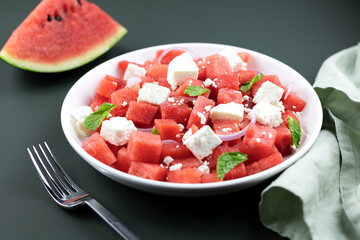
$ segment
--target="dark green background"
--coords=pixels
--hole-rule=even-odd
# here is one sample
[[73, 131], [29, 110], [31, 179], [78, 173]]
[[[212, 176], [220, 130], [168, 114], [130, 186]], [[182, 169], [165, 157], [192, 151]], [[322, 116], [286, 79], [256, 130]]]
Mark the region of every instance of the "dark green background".
[[[312, 83], [323, 61], [335, 52], [354, 45], [360, 40], [360, 1], [333, 1], [188, 1], [170, 1], [98, 0], [94, 2], [130, 30], [127, 36], [106, 54], [86, 66], [68, 72], [53, 74], [34, 73], [14, 68], [1, 60], [0, 65], [0, 122], [1, 126], [0, 173], [0, 239], [117, 239], [118, 237], [101, 219], [87, 208], [76, 211], [66, 211], [56, 205], [48, 195], [41, 184], [26, 152], [27, 147], [46, 140], [50, 145], [64, 167], [75, 180], [136, 232], [145, 239], [280, 239], [279, 235], [265, 228], [260, 222], [258, 208], [261, 192], [271, 181], [266, 182], [253, 188], [231, 194], [213, 197], [199, 198], [183, 198], [167, 197], [146, 193], [126, 187], [107, 178], [92, 168], [75, 153], [67, 142], [62, 132], [60, 122], [60, 111], [63, 99], [70, 88], [84, 73], [105, 60], [130, 51], [159, 44], [182, 42], [206, 42], [227, 44], [247, 48], [267, 54], [284, 62], [296, 70]], [[4, 45], [11, 33], [23, 20], [39, 1], [33, 0], [0, 0], [0, 46]]]

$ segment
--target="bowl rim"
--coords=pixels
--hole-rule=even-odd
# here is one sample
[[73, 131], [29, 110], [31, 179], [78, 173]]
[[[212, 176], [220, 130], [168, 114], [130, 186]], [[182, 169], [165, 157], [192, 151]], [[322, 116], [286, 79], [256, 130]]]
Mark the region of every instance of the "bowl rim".
[[[308, 81], [300, 74], [295, 70], [286, 64], [272, 57], [256, 51], [240, 47], [223, 44], [211, 43], [188, 42], [184, 43], [174, 43], [158, 45], [139, 49], [119, 55], [104, 62], [91, 69], [75, 82], [66, 95], [61, 108], [61, 125], [65, 136], [71, 146], [84, 160], [101, 173], [117, 181], [126, 185], [141, 185], [144, 187], [158, 188], [159, 190], [202, 191], [236, 187], [236, 186], [249, 184], [267, 179], [283, 171], [300, 159], [314, 144], [320, 132], [323, 118], [321, 103], [315, 91]], [[69, 118], [66, 109], [69, 104], [71, 95], [84, 80], [93, 73], [110, 62], [122, 59], [126, 59], [128, 55], [138, 54], [144, 51], [152, 51], [175, 47], [193, 48], [198, 46], [203, 47], [211, 47], [234, 48], [241, 51], [245, 51], [252, 55], [260, 56], [277, 64], [296, 75], [302, 82], [307, 91], [310, 91], [315, 98], [311, 105], [319, 109], [316, 124], [312, 131], [311, 137], [307, 139], [307, 143], [300, 149], [283, 162], [273, 167], [256, 174], [236, 179], [210, 183], [176, 183], [157, 181], [138, 177], [118, 170], [99, 161], [85, 152], [73, 137], [71, 131], [67, 126], [73, 126], [67, 122]]]

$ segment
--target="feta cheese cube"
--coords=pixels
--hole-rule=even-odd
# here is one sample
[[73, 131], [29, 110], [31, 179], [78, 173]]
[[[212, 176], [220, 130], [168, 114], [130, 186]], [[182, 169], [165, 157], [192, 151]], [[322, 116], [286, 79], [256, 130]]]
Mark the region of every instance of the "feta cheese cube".
[[235, 72], [241, 70], [245, 70], [247, 66], [247, 63], [243, 61], [237, 53], [232, 49], [228, 48], [229, 49], [225, 49], [220, 52], [219, 55], [224, 56], [227, 60], [233, 72]]
[[145, 77], [146, 73], [146, 69], [135, 64], [129, 63], [124, 74], [124, 80], [126, 80], [126, 81], [133, 77], [137, 77], [142, 78], [140, 77]]
[[185, 79], [190, 78], [197, 79], [199, 70], [196, 63], [194, 61], [190, 54], [186, 53], [184, 53], [176, 57], [169, 63], [167, 76], [167, 80], [173, 90], [174, 90], [179, 86], [182, 84]]
[[138, 99], [136, 99], [140, 102], [147, 102], [152, 104], [159, 105], [167, 100], [170, 93], [170, 89], [167, 88], [162, 86], [151, 83], [145, 83], [141, 89], [139, 91]]
[[73, 120], [72, 122], [75, 129], [79, 135], [84, 137], [89, 136], [95, 131], [90, 130], [84, 126], [84, 121], [86, 117], [93, 113], [93, 110], [88, 106], [82, 106], [80, 107], [79, 107], [73, 112], [72, 117], [73, 115]]
[[243, 120], [244, 111], [244, 107], [243, 104], [234, 103], [234, 102], [224, 104], [220, 104], [212, 108], [210, 112], [210, 116], [212, 120], [236, 120], [240, 122]]
[[205, 125], [199, 130], [190, 136], [185, 139], [185, 141], [183, 138], [183, 144], [186, 145], [189, 150], [193, 153], [195, 157], [201, 160], [202, 159], [212, 154], [212, 150], [218, 146], [222, 143], [221, 139], [218, 137], [208, 125]]
[[281, 110], [280, 108], [269, 103], [265, 101], [261, 101], [253, 107], [252, 111], [247, 115], [247, 118], [251, 120], [253, 116], [254, 112], [256, 115], [256, 121], [264, 125], [266, 125], [270, 127], [277, 127], [283, 122], [281, 118]]
[[258, 103], [262, 101], [268, 102], [268, 103], [276, 105], [277, 102], [279, 102], [284, 92], [284, 89], [281, 88], [269, 81], [267, 81], [263, 83], [256, 93], [253, 99], [253, 102], [257, 104]]
[[130, 135], [133, 130], [137, 130], [135, 126], [131, 120], [128, 120], [124, 117], [114, 117], [109, 120], [107, 120], [103, 121], [101, 129], [100, 134], [104, 139], [105, 140], [110, 143], [117, 146], [125, 145], [129, 139]]

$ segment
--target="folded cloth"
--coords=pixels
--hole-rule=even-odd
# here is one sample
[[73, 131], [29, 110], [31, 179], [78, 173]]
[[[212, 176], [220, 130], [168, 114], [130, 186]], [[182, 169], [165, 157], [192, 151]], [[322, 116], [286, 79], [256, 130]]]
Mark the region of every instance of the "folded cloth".
[[267, 227], [277, 232], [281, 235], [294, 239], [325, 239], [329, 240], [350, 239], [360, 239], [360, 43], [358, 45], [344, 50], [328, 58], [321, 67], [314, 83], [314, 88], [322, 103], [324, 110], [324, 119], [323, 128], [316, 142], [307, 154], [286, 170], [262, 192], [259, 208], [261, 222]]

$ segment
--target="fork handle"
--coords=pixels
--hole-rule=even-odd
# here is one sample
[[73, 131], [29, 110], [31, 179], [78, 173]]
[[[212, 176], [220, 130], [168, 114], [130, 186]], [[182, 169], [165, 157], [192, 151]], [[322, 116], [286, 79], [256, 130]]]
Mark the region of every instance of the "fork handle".
[[123, 223], [102, 205], [99, 202], [92, 198], [85, 200], [85, 203], [91, 208], [104, 220], [120, 235], [126, 240], [140, 240], [140, 238], [134, 233]]

